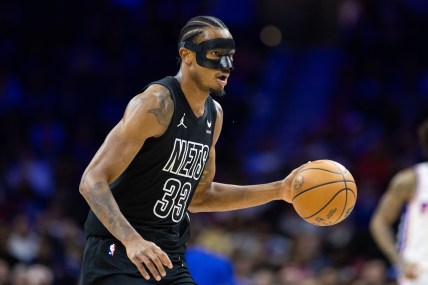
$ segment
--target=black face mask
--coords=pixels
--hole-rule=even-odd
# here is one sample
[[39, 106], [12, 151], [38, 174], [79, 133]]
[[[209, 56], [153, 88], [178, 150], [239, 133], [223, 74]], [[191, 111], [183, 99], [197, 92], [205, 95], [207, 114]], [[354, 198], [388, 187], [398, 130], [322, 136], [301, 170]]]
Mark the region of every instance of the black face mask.
[[[231, 51], [236, 49], [235, 48], [234, 40], [230, 38], [217, 38], [204, 41], [198, 44], [191, 42], [187, 41], [179, 43], [179, 48], [183, 47], [192, 51], [196, 52], [196, 60], [199, 65], [206, 68], [220, 70], [233, 70], [233, 61], [230, 55]], [[216, 49], [224, 50], [225, 54], [218, 59], [208, 59], [206, 56], [207, 52], [211, 50], [218, 50]]]

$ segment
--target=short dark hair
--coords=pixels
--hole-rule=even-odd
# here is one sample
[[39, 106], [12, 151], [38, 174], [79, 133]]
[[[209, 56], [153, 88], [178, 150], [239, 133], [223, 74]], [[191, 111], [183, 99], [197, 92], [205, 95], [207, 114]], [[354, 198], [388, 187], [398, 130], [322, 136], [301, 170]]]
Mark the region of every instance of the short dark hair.
[[420, 143], [425, 156], [428, 158], [428, 119], [425, 119], [419, 126], [417, 131], [419, 140]]
[[195, 42], [196, 38], [203, 33], [205, 29], [209, 28], [228, 29], [226, 25], [219, 19], [215, 17], [211, 16], [196, 16], [188, 21], [185, 26], [181, 30], [178, 42], [178, 46], [180, 46], [180, 43], [186, 41]]

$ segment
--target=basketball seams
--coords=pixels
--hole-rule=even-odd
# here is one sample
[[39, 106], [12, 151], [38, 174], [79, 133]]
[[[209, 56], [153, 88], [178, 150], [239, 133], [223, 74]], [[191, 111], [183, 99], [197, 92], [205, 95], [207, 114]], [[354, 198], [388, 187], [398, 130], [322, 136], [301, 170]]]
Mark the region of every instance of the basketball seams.
[[[341, 220], [342, 220], [342, 216], [345, 212], [346, 207], [348, 199], [348, 189], [347, 185], [346, 180], [343, 173], [341, 172], [342, 179], [345, 187], [345, 202], [342, 208], [342, 211], [339, 216], [336, 220], [335, 223], [336, 223]], [[336, 163], [332, 163], [334, 164], [336, 168], [339, 168]]]
[[[317, 184], [317, 185], [304, 190], [303, 190], [297, 194], [292, 198], [292, 202], [299, 196], [307, 192], [323, 186], [332, 184], [339, 183], [346, 181], [347, 182], [356, 184], [355, 183], [355, 181], [351, 180], [343, 180], [343, 179], [341, 180], [329, 181], [329, 182], [321, 184]], [[346, 182], [345, 184], [346, 188], [350, 191], [353, 192], [353, 190], [351, 188], [347, 187]], [[356, 194], [354, 193], [353, 193], [354, 195]]]
[[[343, 206], [342, 210], [339, 216], [334, 223], [338, 223], [337, 222], [342, 220], [343, 219], [342, 217], [345, 212], [346, 207], [348, 200], [348, 188], [343, 189], [345, 190], [345, 202]], [[346, 183], [345, 184], [346, 186]]]
[[[342, 217], [346, 211], [346, 209], [348, 201], [348, 191], [350, 191], [352, 192], [354, 196], [354, 200], [356, 199], [356, 195], [353, 191], [348, 188], [347, 181], [344, 175], [344, 173], [342, 173], [343, 182], [346, 190], [345, 202], [343, 206], [342, 212], [335, 222], [336, 224], [339, 221], [344, 220], [342, 219], [347, 217]], [[332, 162], [334, 163], [337, 168], [337, 163], [336, 163]], [[355, 180], [354, 183], [355, 185]]]
[[319, 213], [327, 207], [340, 193], [347, 190], [348, 189], [344, 188], [335, 193], [335, 195], [322, 207], [316, 212], [313, 214], [307, 217], [303, 217], [304, 219], [308, 219], [311, 218]]
[[[337, 222], [342, 220], [343, 219], [342, 216], [344, 215], [348, 201], [348, 191], [351, 191], [354, 195], [354, 199], [355, 197], [355, 193], [353, 193], [353, 191], [348, 188], [347, 181], [344, 176], [345, 172], [344, 174], [341, 170], [340, 172], [345, 188], [344, 187], [345, 193], [345, 202], [343, 206], [341, 214], [339, 216], [334, 223], [338, 223]], [[336, 162], [332, 161], [328, 161], [329, 163], [333, 164], [336, 168], [340, 170], [340, 168]], [[326, 206], [330, 203], [332, 202], [330, 201]]]
[[322, 168], [315, 167], [311, 167], [309, 168], [305, 168], [299, 171], [297, 174], [299, 174], [305, 171], [310, 170], [322, 170], [320, 171], [328, 172], [334, 174], [338, 174], [343, 175], [343, 173], [341, 172], [336, 172]]
[[[346, 201], [344, 204], [344, 206], [341, 213], [337, 219], [333, 222], [330, 224], [336, 224], [341, 221], [347, 217], [342, 217], [345, 212], [348, 198], [348, 191], [349, 189], [354, 196], [354, 199], [356, 199], [355, 193], [348, 188], [344, 188], [335, 193], [335, 194], [325, 205], [316, 212], [311, 215], [306, 217], [301, 217], [306, 220], [312, 218], [327, 208], [336, 198], [341, 192], [345, 191], [346, 195]], [[320, 224], [321, 226], [325, 226], [326, 225]]]
[[[327, 183], [322, 185], [318, 185], [316, 186], [311, 188], [304, 191], [303, 192], [296, 195], [294, 197], [292, 201], [293, 203], [294, 199], [295, 199], [299, 196], [304, 192], [306, 192], [310, 190], [314, 190], [316, 188], [330, 184], [333, 184], [331, 183]], [[348, 187], [340, 189], [337, 193], [341, 191], [346, 190], [348, 192], [352, 193], [352, 194], [354, 198], [355, 199], [356, 199], [356, 195], [353, 189]], [[341, 182], [340, 180], [339, 182]]]
[[[342, 217], [345, 212], [348, 201], [348, 191], [352, 193], [354, 200], [356, 200], [356, 196], [355, 192], [351, 189], [347, 187], [342, 189], [341, 189], [334, 194], [332, 198], [323, 205], [318, 211], [311, 215], [307, 217], [301, 217], [304, 219], [309, 219], [316, 215], [322, 211], [332, 203], [335, 199], [341, 192], [345, 191], [346, 196], [344, 205], [341, 213], [339, 216], [333, 223], [334, 224], [343, 219]], [[297, 194], [293, 199], [293, 201], [297, 196]]]

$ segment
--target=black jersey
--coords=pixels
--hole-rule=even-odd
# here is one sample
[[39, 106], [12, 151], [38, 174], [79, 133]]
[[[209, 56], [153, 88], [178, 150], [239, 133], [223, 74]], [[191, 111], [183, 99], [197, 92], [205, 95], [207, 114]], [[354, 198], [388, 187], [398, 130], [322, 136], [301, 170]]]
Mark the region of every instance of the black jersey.
[[[110, 187], [122, 213], [134, 227], [145, 239], [153, 241], [168, 253], [184, 253], [185, 245], [189, 233], [187, 209], [204, 170], [208, 157], [213, 138], [216, 115], [216, 110], [214, 100], [209, 96], [205, 104], [205, 111], [202, 117], [197, 118], [191, 109], [185, 97], [177, 80], [169, 76], [150, 84], [161, 84], [169, 90], [174, 104], [174, 113], [168, 128], [162, 136], [148, 139], [127, 168]], [[98, 236], [112, 236], [102, 224], [92, 211], [90, 211], [85, 225], [86, 234]]]

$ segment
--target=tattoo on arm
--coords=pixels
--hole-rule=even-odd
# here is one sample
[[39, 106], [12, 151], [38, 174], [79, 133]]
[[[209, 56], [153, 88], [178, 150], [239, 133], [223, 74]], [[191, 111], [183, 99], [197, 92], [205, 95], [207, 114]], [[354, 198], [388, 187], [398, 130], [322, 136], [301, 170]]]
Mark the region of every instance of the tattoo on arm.
[[169, 100], [171, 100], [170, 95], [160, 96], [160, 104], [158, 108], [155, 108], [148, 110], [148, 113], [151, 113], [155, 115], [158, 122], [161, 125], [168, 127], [169, 124], [171, 119], [170, 108], [169, 109], [170, 104]]
[[93, 188], [94, 193], [95, 192], [97, 191], [101, 188], [105, 186], [108, 186], [107, 183], [103, 182], [99, 182], [95, 184]]
[[94, 191], [89, 191], [87, 199], [93, 211], [98, 216], [100, 220], [105, 222], [105, 225], [110, 232], [117, 237], [126, 236], [132, 232], [127, 223], [119, 217], [121, 215], [117, 215], [119, 209], [115, 203], [108, 185], [106, 182], [99, 182], [94, 185], [92, 189]]

